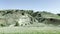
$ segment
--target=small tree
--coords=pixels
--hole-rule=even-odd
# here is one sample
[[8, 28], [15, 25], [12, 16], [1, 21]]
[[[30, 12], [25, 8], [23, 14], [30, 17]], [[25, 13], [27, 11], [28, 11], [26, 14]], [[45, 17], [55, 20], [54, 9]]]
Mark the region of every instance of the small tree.
[[6, 25], [2, 24], [1, 24], [2, 27]]
[[56, 14], [59, 16], [60, 16], [60, 14]]
[[15, 26], [19, 26], [19, 24], [20, 23], [16, 22]]

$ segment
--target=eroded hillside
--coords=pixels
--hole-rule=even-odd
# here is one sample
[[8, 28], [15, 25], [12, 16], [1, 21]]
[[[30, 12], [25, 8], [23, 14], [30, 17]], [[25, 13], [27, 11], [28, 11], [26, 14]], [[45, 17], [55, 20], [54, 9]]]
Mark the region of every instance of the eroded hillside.
[[38, 12], [34, 12], [33, 10], [0, 10], [0, 26], [4, 27], [5, 26], [10, 26], [8, 27], [14, 26], [12, 27], [19, 26], [41, 26], [41, 24], [48, 25], [49, 24], [56, 25], [60, 25], [60, 16], [59, 16], [56, 14], [51, 13], [43, 11], [44, 12], [36, 11]]

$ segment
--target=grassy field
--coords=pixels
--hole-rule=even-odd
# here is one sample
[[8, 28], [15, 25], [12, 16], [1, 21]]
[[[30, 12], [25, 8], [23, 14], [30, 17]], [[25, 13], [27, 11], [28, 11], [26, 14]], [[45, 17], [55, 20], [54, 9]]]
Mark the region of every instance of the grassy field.
[[60, 34], [60, 27], [3, 27], [1, 28], [0, 29], [0, 34]]

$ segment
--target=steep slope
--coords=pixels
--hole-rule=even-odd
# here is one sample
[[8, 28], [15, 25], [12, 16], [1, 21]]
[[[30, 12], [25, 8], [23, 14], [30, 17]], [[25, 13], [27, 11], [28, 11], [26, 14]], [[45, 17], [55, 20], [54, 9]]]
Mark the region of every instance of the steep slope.
[[[8, 26], [25, 26], [25, 25], [29, 25], [35, 23], [35, 22], [38, 22], [35, 18], [32, 17], [30, 14], [27, 13], [26, 11], [23, 10], [4, 10], [4, 11], [0, 11], [1, 13], [0, 13], [1, 16], [0, 16], [1, 19], [0, 19], [0, 26], [2, 24], [3, 25], [6, 22], [6, 25], [3, 26], [7, 26], [8, 25]], [[2, 19], [5, 19], [5, 20], [2, 20]], [[5, 21], [5, 22], [2, 22]], [[5, 11], [7, 11], [5, 12]], [[1, 21], [2, 20], [2, 21]]]

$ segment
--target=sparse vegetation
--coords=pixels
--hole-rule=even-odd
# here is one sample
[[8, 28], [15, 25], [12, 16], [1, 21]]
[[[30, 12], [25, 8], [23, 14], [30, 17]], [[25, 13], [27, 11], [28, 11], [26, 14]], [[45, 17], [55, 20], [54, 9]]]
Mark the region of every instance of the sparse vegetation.
[[[47, 20], [47, 25], [49, 23], [48, 21], [50, 20], [50, 22], [54, 24], [55, 21], [54, 20], [57, 20], [56, 22], [58, 22], [58, 25], [60, 20], [60, 16], [58, 16], [59, 14], [56, 15], [56, 14], [50, 13], [50, 12], [46, 12], [47, 11], [39, 12], [39, 11], [35, 12], [33, 10], [1, 10], [0, 13], [1, 16], [0, 16], [2, 18], [2, 17], [5, 18], [9, 20], [8, 18], [12, 18], [12, 19], [10, 19], [10, 20], [14, 20], [9, 22], [13, 22], [16, 21], [14, 19], [18, 18], [22, 15], [24, 16], [24, 14], [28, 14], [28, 15], [33, 16], [29, 18], [32, 19], [31, 21], [33, 20], [33, 18], [36, 19], [38, 21], [38, 23], [43, 23], [43, 22], [46, 23]], [[51, 20], [50, 19], [52, 18], [53, 19], [54, 19], [53, 22], [51, 22]], [[20, 14], [22, 14], [20, 15]], [[34, 17], [32, 18], [32, 17]], [[32, 23], [32, 22], [31, 23]]]
[[[0, 33], [3, 34], [60, 34], [60, 25], [59, 27], [60, 23], [60, 14], [55, 14], [48, 12], [44, 11], [40, 12], [39, 11], [35, 12], [32, 10], [0, 10], [0, 27], [1, 25], [0, 29]], [[17, 26], [15, 27], [11, 27], [13, 28], [9, 27], [11, 24], [16, 24], [12, 26]]]

